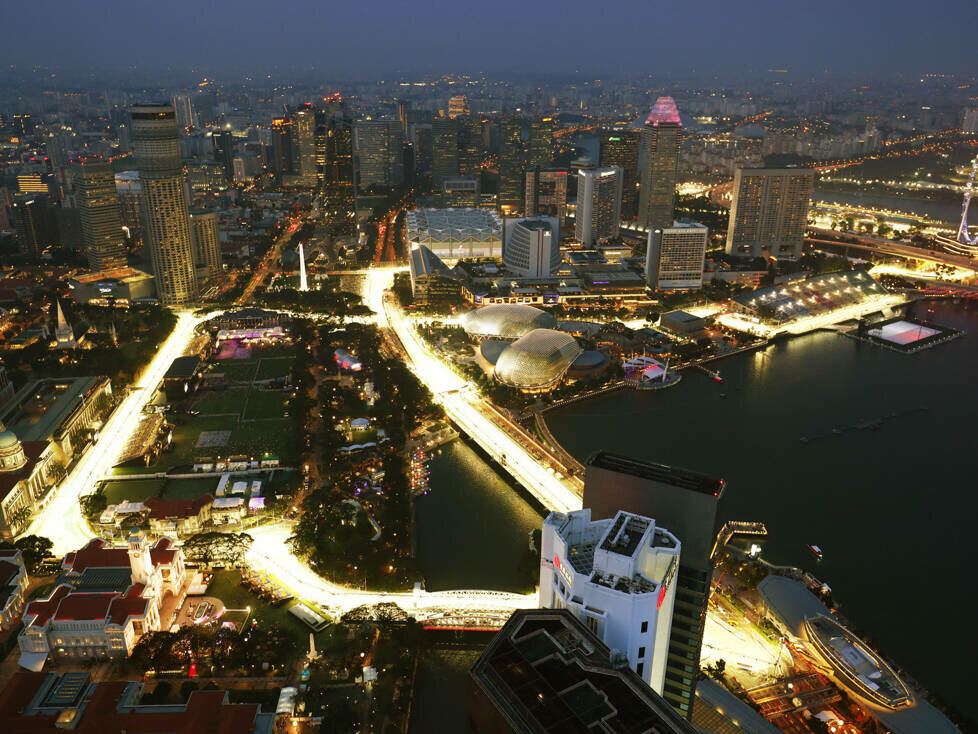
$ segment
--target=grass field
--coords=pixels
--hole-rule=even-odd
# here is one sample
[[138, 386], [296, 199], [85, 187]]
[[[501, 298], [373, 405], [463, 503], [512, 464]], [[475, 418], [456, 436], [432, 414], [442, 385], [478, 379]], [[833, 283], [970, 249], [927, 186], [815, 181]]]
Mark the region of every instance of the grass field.
[[288, 401], [288, 393], [281, 390], [270, 390], [252, 389], [249, 394], [244, 416], [244, 420], [257, 420], [280, 419], [284, 416]]
[[253, 359], [243, 360], [228, 359], [210, 363], [208, 367], [207, 373], [223, 373], [227, 382], [239, 382], [250, 383], [255, 377], [258, 366], [258, 360]]
[[203, 415], [215, 415], [235, 413], [240, 414], [249, 391], [242, 389], [236, 389], [223, 392], [213, 392], [204, 397], [197, 400], [193, 405], [193, 410], [199, 411]]
[[286, 356], [282, 357], [264, 358], [260, 360], [255, 380], [263, 380], [286, 376], [290, 372], [294, 358]]
[[140, 502], [152, 497], [159, 497], [160, 489], [164, 490], [162, 497], [168, 500], [193, 499], [215, 491], [219, 478], [218, 474], [198, 479], [144, 479], [109, 481], [104, 484], [102, 491], [109, 505], [128, 500], [132, 502]]

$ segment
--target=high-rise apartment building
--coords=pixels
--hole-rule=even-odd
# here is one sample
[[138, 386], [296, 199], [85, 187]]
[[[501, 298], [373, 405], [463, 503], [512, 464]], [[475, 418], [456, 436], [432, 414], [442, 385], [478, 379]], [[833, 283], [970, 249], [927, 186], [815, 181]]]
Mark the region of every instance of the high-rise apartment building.
[[646, 263], [646, 279], [649, 288], [654, 291], [694, 290], [702, 287], [708, 236], [708, 228], [699, 223], [690, 221], [679, 221], [668, 227], [655, 227], [649, 232], [647, 244]]
[[733, 197], [730, 212], [726, 248], [727, 253], [734, 256], [797, 259], [802, 255], [805, 231], [814, 182], [814, 170], [805, 168], [761, 169], [742, 168], [736, 171], [733, 186]]
[[293, 159], [291, 145], [292, 134], [291, 127], [291, 120], [286, 117], [277, 117], [272, 119], [271, 126], [271, 140], [272, 146], [271, 169], [280, 183], [283, 177], [291, 174], [293, 169]]
[[291, 116], [292, 126], [292, 141], [293, 171], [299, 185], [311, 188], [315, 187], [317, 179], [315, 141], [315, 112], [311, 104], [307, 103], [298, 108]]
[[613, 651], [619, 651], [631, 668], [659, 695], [663, 694], [667, 666], [668, 646], [677, 591], [676, 579], [681, 561], [681, 541], [671, 532], [649, 517], [622, 511], [609, 518], [592, 520], [590, 508], [568, 513], [552, 512], [543, 522], [541, 545], [540, 607], [567, 608]]
[[524, 155], [522, 136], [522, 120], [516, 116], [510, 116], [501, 120], [499, 124], [500, 135], [499, 146], [499, 171], [498, 208], [505, 214], [515, 214], [522, 210], [523, 190]]
[[620, 222], [620, 210], [622, 195], [622, 172], [618, 166], [611, 167], [581, 168], [578, 172], [578, 191], [575, 230], [575, 238], [582, 243], [584, 247], [590, 247], [618, 235]]
[[324, 177], [324, 204], [327, 226], [331, 235], [335, 237], [355, 235], [357, 231], [356, 212], [356, 173], [354, 159], [353, 125], [345, 116], [341, 107], [329, 122], [327, 134], [326, 169]]
[[229, 181], [235, 180], [233, 163], [235, 156], [235, 144], [233, 135], [230, 130], [223, 130], [213, 134], [212, 138], [213, 142], [215, 160], [223, 167], [225, 174], [225, 178]]
[[97, 272], [127, 265], [122, 224], [120, 202], [116, 186], [115, 176], [111, 164], [104, 158], [86, 158], [76, 161], [72, 166], [72, 179], [80, 220], [82, 244], [91, 270]]
[[355, 136], [355, 148], [357, 157], [359, 186], [362, 190], [374, 185], [386, 187], [399, 187], [404, 181], [403, 145], [399, 120], [362, 120], [356, 122], [354, 130]]
[[642, 165], [638, 212], [638, 224], [648, 228], [668, 226], [673, 222], [678, 174], [679, 155], [682, 138], [682, 125], [676, 105], [672, 97], [659, 97], [646, 121], [642, 139]]
[[524, 194], [524, 215], [529, 216], [545, 216], [556, 217], [562, 226], [567, 223], [567, 190], [569, 173], [567, 169], [542, 169], [537, 166], [526, 170]]
[[604, 452], [596, 452], [587, 459], [582, 506], [589, 508], [594, 519], [617, 517], [620, 510], [653, 518], [668, 529], [681, 543], [682, 551], [676, 576], [676, 596], [666, 662], [663, 696], [685, 717], [691, 716], [694, 697], [713, 564], [711, 556], [716, 533], [716, 517], [717, 505], [725, 486], [724, 480], [689, 471]]
[[623, 172], [622, 220], [631, 221], [637, 217], [639, 196], [638, 183], [638, 171], [641, 131], [626, 128], [607, 131], [601, 136], [599, 161], [601, 166], [619, 166]]
[[508, 270], [521, 276], [531, 278], [548, 278], [559, 268], [561, 260], [559, 244], [559, 220], [554, 217], [539, 217], [537, 218], [505, 218], [504, 223], [503, 262]]
[[212, 210], [196, 209], [190, 211], [190, 218], [194, 258], [201, 281], [220, 276], [222, 272], [218, 213]]
[[462, 116], [468, 116], [470, 113], [470, 107], [466, 95], [455, 95], [449, 99], [448, 105], [447, 116], [452, 119]]
[[146, 225], [146, 234], [159, 297], [163, 305], [188, 306], [196, 302], [198, 294], [195, 274], [189, 218], [189, 195], [185, 171], [180, 155], [178, 129], [174, 107], [167, 104], [132, 105], [130, 112], [135, 160], [142, 188], [142, 207]]

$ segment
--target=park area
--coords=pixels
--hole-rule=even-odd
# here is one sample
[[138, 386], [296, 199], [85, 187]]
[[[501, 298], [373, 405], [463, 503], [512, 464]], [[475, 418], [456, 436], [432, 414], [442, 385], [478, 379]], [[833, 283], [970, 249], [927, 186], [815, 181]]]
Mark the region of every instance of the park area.
[[112, 480], [102, 483], [101, 490], [108, 505], [117, 504], [125, 500], [132, 502], [142, 502], [151, 497], [160, 497], [167, 500], [184, 500], [195, 499], [208, 493], [214, 494], [220, 475], [211, 475], [203, 478], [159, 478]]
[[203, 369], [199, 388], [167, 413], [166, 422], [173, 426], [170, 445], [149, 466], [137, 461], [115, 467], [115, 475], [159, 473], [181, 468], [188, 470], [200, 459], [234, 456], [260, 457], [276, 455], [284, 465], [290, 461], [288, 406], [291, 394], [288, 382], [294, 360], [294, 349], [290, 346], [277, 346], [258, 349], [234, 349], [229, 353], [222, 347]]

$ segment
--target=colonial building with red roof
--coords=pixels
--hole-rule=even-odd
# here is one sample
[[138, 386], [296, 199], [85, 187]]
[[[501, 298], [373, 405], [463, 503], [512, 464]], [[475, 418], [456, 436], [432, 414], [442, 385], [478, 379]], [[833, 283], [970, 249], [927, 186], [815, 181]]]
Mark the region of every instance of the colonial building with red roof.
[[0, 549], [0, 630], [6, 630], [16, 625], [24, 608], [26, 591], [29, 580], [22, 554], [20, 550], [12, 549]]
[[40, 671], [49, 656], [60, 659], [85, 660], [127, 657], [143, 634], [162, 629], [161, 610], [168, 594], [179, 598], [185, 591], [187, 577], [181, 549], [171, 547], [170, 539], [162, 538], [151, 546], [142, 534], [135, 533], [125, 548], [106, 546], [102, 539], [94, 539], [77, 551], [67, 554], [63, 562], [64, 572], [49, 596], [29, 603], [23, 615], [24, 627], [18, 638], [22, 667]]

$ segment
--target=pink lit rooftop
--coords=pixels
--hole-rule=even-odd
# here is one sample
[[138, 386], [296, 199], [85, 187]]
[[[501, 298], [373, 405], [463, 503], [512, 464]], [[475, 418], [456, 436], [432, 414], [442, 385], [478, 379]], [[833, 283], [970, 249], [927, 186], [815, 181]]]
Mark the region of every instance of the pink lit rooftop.
[[670, 96], [664, 96], [658, 98], [647, 119], [646, 124], [658, 125], [661, 123], [670, 123], [681, 124], [679, 113], [674, 99]]

